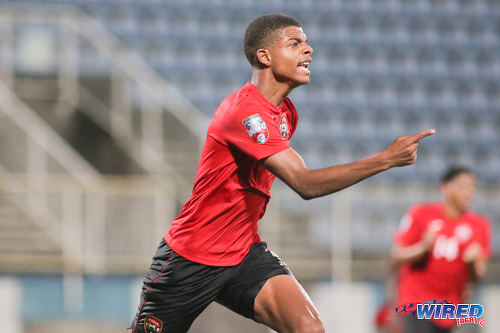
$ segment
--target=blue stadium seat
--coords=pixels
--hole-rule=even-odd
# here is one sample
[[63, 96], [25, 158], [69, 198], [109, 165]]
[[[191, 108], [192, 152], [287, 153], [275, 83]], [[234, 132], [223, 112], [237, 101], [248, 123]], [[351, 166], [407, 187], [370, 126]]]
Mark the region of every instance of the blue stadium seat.
[[[415, 132], [428, 126], [437, 128], [439, 135], [431, 140], [444, 149], [426, 148], [421, 152], [429, 163], [404, 171], [397, 171], [382, 175], [377, 179], [407, 181], [409, 175], [432, 181], [432, 171], [448, 162], [458, 159], [474, 160], [480, 157], [484, 164], [479, 173], [498, 184], [500, 180], [492, 176], [500, 158], [486, 153], [478, 148], [499, 141], [500, 120], [496, 116], [500, 107], [500, 46], [498, 17], [500, 2], [496, 0], [377, 0], [335, 1], [319, 0], [314, 2], [278, 0], [261, 3], [250, 0], [243, 0], [233, 3], [221, 0], [159, 0], [143, 2], [128, 0], [89, 1], [71, 0], [105, 25], [168, 79], [185, 91], [187, 96], [209, 115], [224, 97], [250, 79], [251, 71], [242, 51], [243, 33], [249, 21], [264, 12], [283, 11], [300, 19], [315, 51], [312, 67], [311, 84], [292, 93], [304, 125], [297, 134], [309, 141], [314, 139], [322, 147], [331, 147], [331, 141], [336, 144], [331, 153], [343, 160], [350, 160], [369, 150], [379, 148], [394, 136]], [[101, 57], [88, 46], [82, 44], [81, 70], [96, 73], [106, 68], [108, 59]], [[304, 148], [313, 164], [321, 164], [325, 158], [320, 150]], [[472, 145], [460, 158], [460, 148], [466, 138]], [[339, 149], [339, 142], [350, 141]], [[368, 137], [372, 146], [365, 146]], [[432, 166], [431, 171], [426, 170], [426, 165]], [[55, 0], [42, 0], [46, 2], [59, 2]]]

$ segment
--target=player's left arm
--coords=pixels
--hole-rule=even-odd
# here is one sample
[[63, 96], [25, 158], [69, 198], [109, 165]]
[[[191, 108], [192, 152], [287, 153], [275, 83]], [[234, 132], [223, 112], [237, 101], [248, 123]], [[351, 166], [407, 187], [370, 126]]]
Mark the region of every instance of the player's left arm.
[[467, 266], [469, 273], [471, 282], [477, 283], [483, 278], [486, 272], [487, 259], [482, 252], [481, 246], [478, 242], [473, 242], [466, 248], [463, 255], [463, 259]]
[[300, 155], [293, 148], [289, 148], [262, 160], [261, 162], [264, 167], [286, 183], [291, 188], [304, 199], [308, 200], [330, 194], [336, 192], [354, 184], [376, 173], [386, 170], [388, 168], [378, 157], [370, 157], [353, 163], [338, 165], [320, 169], [309, 169]]
[[480, 281], [484, 276], [486, 274], [488, 258], [489, 258], [491, 251], [491, 237], [490, 226], [489, 221], [485, 220], [480, 222], [484, 223], [483, 224], [483, 228], [479, 229], [481, 230], [479, 235], [477, 235], [477, 240], [471, 243], [465, 250], [462, 257], [468, 268], [471, 282], [476, 283]]
[[394, 264], [398, 266], [405, 263], [415, 263], [419, 261], [424, 260], [429, 256], [432, 250], [436, 235], [435, 233], [430, 231], [426, 231], [423, 236], [421, 240], [411, 245], [403, 246], [395, 243], [391, 251], [391, 259]]
[[364, 179], [391, 168], [413, 164], [416, 160], [417, 156], [417, 150], [420, 140], [435, 133], [434, 128], [416, 133], [412, 135], [399, 137], [385, 149], [369, 157], [353, 162], [345, 164], [341, 164], [319, 169], [311, 169], [307, 168], [301, 156], [292, 148], [288, 148], [262, 159], [261, 162], [264, 167], [282, 180], [295, 191], [304, 199], [310, 199], [327, 195], [341, 190], [359, 182]]

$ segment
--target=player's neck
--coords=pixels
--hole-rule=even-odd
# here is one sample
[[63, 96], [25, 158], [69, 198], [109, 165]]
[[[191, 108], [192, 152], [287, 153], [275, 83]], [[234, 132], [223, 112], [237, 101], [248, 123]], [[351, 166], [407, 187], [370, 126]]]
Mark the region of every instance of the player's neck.
[[458, 218], [465, 213], [465, 210], [460, 207], [459, 207], [451, 202], [447, 201], [445, 201], [444, 206], [444, 212], [447, 218], [454, 219]]
[[270, 71], [266, 70], [254, 69], [251, 82], [260, 92], [264, 97], [274, 105], [279, 106], [292, 89], [288, 84], [279, 82], [277, 81]]

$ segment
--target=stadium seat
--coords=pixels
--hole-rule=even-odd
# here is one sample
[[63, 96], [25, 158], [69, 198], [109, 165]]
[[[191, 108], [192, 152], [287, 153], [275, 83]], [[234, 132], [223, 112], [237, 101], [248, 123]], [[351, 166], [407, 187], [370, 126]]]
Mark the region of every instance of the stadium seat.
[[[197, 1], [159, 0], [142, 3], [120, 0], [98, 1], [70, 0], [105, 25], [168, 79], [177, 84], [196, 105], [209, 115], [225, 96], [250, 79], [250, 70], [242, 51], [244, 29], [253, 17], [286, 6], [286, 13], [300, 18], [315, 50], [313, 58], [311, 84], [291, 94], [306, 125], [297, 133], [327, 143], [349, 138], [357, 151], [370, 150], [360, 148], [368, 136], [378, 148], [390, 136], [418, 130], [427, 126], [436, 127], [445, 138], [439, 139], [449, 150], [445, 161], [452, 160], [453, 152], [459, 150], [457, 138], [474, 138], [474, 146], [465, 158], [485, 153], [473, 153], [480, 142], [498, 141], [498, 124], [492, 118], [500, 106], [500, 44], [498, 40], [498, 21], [494, 15], [500, 8], [499, 1], [461, 0], [424, 0], [408, 1], [398, 0], [316, 1], [314, 7], [303, 1], [276, 0], [263, 4], [249, 0], [239, 1], [237, 5], [220, 0]], [[81, 69], [96, 72], [105, 68], [107, 60], [82, 43]], [[439, 152], [432, 149], [425, 153], [432, 165], [438, 165]], [[432, 179], [424, 167], [417, 167], [414, 175], [424, 180]], [[346, 149], [335, 151], [346, 159], [356, 157]], [[396, 172], [394, 179], [402, 181], [408, 179]], [[322, 157], [318, 156], [310, 159], [321, 163]], [[365, 133], [358, 139], [351, 133]], [[488, 156], [486, 165], [495, 165]], [[383, 127], [385, 135], [378, 136]], [[311, 155], [322, 153], [312, 150]], [[43, 0], [48, 3], [57, 1]]]

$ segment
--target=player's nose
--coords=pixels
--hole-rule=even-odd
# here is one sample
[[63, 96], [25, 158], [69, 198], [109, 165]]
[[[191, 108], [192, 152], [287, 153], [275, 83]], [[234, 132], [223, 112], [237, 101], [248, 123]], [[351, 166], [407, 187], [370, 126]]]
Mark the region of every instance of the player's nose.
[[313, 49], [310, 45], [306, 43], [306, 46], [304, 50], [304, 54], [312, 55], [313, 53]]

